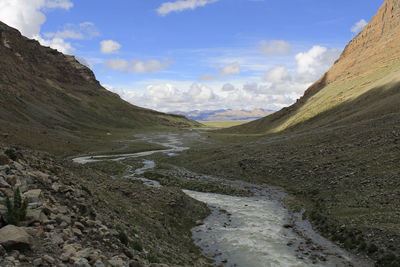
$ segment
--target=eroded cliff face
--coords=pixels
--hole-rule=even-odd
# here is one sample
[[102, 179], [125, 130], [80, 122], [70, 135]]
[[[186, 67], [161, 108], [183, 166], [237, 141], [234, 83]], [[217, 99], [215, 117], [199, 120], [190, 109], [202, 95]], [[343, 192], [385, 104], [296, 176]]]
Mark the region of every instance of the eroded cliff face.
[[327, 72], [326, 82], [329, 83], [346, 79], [350, 79], [359, 76], [365, 76], [377, 69], [386, 67], [399, 61], [400, 57], [400, 1], [396, 0], [386, 0], [370, 23], [363, 29], [363, 31], [348, 44], [337, 63]]
[[373, 119], [386, 114], [398, 111], [399, 90], [395, 90], [400, 82], [400, 0], [386, 0], [372, 20], [346, 47], [340, 57], [328, 72], [319, 80], [307, 89], [303, 96], [293, 105], [262, 119], [224, 131], [232, 132], [253, 133], [276, 133], [290, 129], [299, 129], [306, 130], [316, 128]]

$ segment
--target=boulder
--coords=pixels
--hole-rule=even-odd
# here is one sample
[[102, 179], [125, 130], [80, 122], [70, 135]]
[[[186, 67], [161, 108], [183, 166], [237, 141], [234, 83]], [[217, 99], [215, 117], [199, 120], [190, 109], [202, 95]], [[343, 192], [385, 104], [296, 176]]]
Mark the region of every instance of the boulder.
[[9, 159], [6, 155], [0, 154], [0, 165], [5, 165], [9, 164], [10, 160]]
[[11, 186], [6, 182], [4, 178], [0, 176], [0, 187], [7, 188], [11, 188]]
[[0, 245], [1, 245], [7, 250], [18, 250], [31, 249], [33, 242], [32, 238], [23, 228], [12, 225], [8, 225], [0, 229]]
[[34, 190], [30, 190], [24, 193], [23, 196], [27, 198], [29, 202], [39, 202], [39, 197], [41, 196], [42, 192], [42, 190], [40, 189], [32, 189]]

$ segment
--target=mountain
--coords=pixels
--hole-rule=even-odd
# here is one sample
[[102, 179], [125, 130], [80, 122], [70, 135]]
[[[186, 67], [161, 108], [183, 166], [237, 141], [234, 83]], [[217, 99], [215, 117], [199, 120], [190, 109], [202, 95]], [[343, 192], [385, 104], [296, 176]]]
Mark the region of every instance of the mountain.
[[[317, 231], [340, 246], [358, 255], [363, 255], [374, 262], [371, 266], [400, 266], [400, 163], [399, 159], [400, 133], [400, 0], [386, 0], [372, 20], [347, 46], [335, 64], [321, 79], [311, 86], [295, 104], [264, 118], [243, 125], [208, 133], [208, 141], [213, 143], [208, 147], [203, 144], [197, 148], [188, 151], [173, 160], [193, 172], [269, 185], [287, 193], [285, 204], [294, 211], [305, 210], [304, 217], [308, 219]], [[356, 266], [369, 266], [368, 264], [360, 264]]]
[[198, 121], [242, 121], [259, 119], [271, 114], [275, 111], [262, 109], [246, 110], [221, 109], [222, 110], [206, 110], [202, 111], [198, 110], [186, 112], [178, 111], [171, 112], [173, 113], [182, 115], [190, 119]]
[[293, 105], [265, 118], [227, 130], [227, 132], [260, 133], [264, 134], [280, 132], [290, 129], [307, 129], [351, 123], [378, 117], [384, 114], [399, 113], [400, 94], [398, 89], [400, 80], [400, 0], [386, 0], [372, 20], [347, 46], [332, 68], [318, 81], [312, 85], [298, 101]]
[[4, 140], [0, 141], [24, 145], [50, 150], [60, 150], [59, 145], [64, 144], [81, 146], [79, 142], [84, 137], [98, 137], [126, 131], [135, 131], [158, 127], [189, 127], [199, 124], [179, 115], [167, 114], [134, 106], [124, 101], [117, 95], [107, 90], [101, 86], [90, 69], [80, 63], [72, 56], [65, 55], [53, 49], [41, 46], [37, 41], [29, 39], [21, 35], [20, 32], [0, 22], [0, 133]]

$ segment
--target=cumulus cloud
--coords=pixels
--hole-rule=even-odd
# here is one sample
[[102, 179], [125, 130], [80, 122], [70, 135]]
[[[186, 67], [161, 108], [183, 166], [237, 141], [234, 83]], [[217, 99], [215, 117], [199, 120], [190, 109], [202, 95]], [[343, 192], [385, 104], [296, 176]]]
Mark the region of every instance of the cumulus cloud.
[[221, 68], [219, 73], [220, 73], [221, 76], [226, 76], [240, 74], [241, 72], [241, 70], [239, 62], [235, 62], [230, 64], [229, 64]]
[[82, 40], [85, 39], [91, 39], [94, 37], [99, 36], [99, 32], [94, 23], [90, 22], [85, 22], [76, 25], [74, 24], [69, 24], [65, 25], [63, 30], [55, 32], [50, 32], [44, 33], [44, 36], [48, 38], [74, 39]]
[[253, 109], [263, 107], [269, 109], [279, 109], [292, 103], [299, 95], [295, 94], [291, 92], [277, 93], [270, 89], [271, 85], [267, 84], [247, 83], [235, 86], [231, 84], [221, 84], [205, 85], [200, 83], [184, 84], [172, 82], [160, 83], [147, 86], [144, 91], [128, 90], [120, 89], [110, 86], [106, 86], [107, 89], [118, 94], [124, 99], [132, 104], [167, 112], [180, 111], [203, 110], [208, 110], [229, 108], [234, 109]]
[[46, 7], [51, 8], [58, 8], [69, 9], [73, 7], [73, 3], [71, 1], [67, 0], [47, 0], [46, 3]]
[[289, 81], [291, 80], [291, 77], [289, 73], [287, 68], [284, 66], [279, 66], [272, 68], [263, 76], [264, 80], [273, 83], [279, 83]]
[[292, 50], [292, 46], [287, 42], [282, 40], [273, 40], [269, 41], [263, 40], [259, 42], [259, 48], [261, 52], [269, 56], [277, 55], [282, 56], [290, 54]]
[[200, 81], [208, 81], [215, 80], [217, 77], [215, 75], [211, 74], [205, 74], [199, 78], [197, 79]]
[[358, 33], [362, 31], [364, 27], [368, 25], [368, 23], [365, 19], [361, 19], [361, 20], [355, 23], [351, 28], [351, 32], [356, 33]]
[[69, 0], [28, 0], [30, 1], [22, 0], [0, 0], [0, 20], [12, 27], [18, 29], [24, 36], [38, 40], [42, 45], [49, 46], [52, 48], [64, 53], [72, 53], [74, 50], [71, 44], [65, 41], [62, 37], [54, 35], [51, 39], [45, 39], [40, 35], [41, 27], [46, 20], [46, 17], [44, 11], [48, 9], [63, 9], [67, 10], [73, 7], [73, 3]]
[[106, 61], [105, 63], [106, 67], [113, 70], [117, 70], [121, 71], [125, 73], [156, 73], [161, 71], [172, 64], [170, 61], [165, 61], [153, 60], [143, 61], [136, 59], [134, 59], [130, 61], [123, 59], [116, 58], [118, 59], [111, 59]]
[[222, 91], [227, 92], [236, 90], [235, 89], [235, 88], [231, 83], [227, 83], [222, 86]]
[[304, 77], [302, 78], [309, 81], [316, 80], [325, 72], [332, 66], [335, 61], [340, 55], [341, 51], [337, 49], [328, 49], [328, 48], [316, 45], [309, 50], [305, 52], [297, 54], [295, 58], [297, 62], [297, 69], [298, 75]]
[[104, 40], [100, 42], [100, 49], [103, 54], [110, 54], [117, 53], [122, 46], [117, 42], [113, 40]]
[[46, 21], [46, 17], [43, 10], [51, 8], [59, 8], [69, 10], [73, 5], [72, 1], [66, 0], [28, 0], [30, 1], [22, 0], [0, 0], [0, 20], [12, 27], [13, 27], [21, 31], [22, 34], [30, 38], [39, 35], [42, 24]]
[[47, 46], [57, 50], [62, 53], [67, 54], [72, 54], [75, 50], [70, 43], [65, 41], [64, 39], [56, 37], [57, 38], [49, 39], [44, 39], [39, 35], [33, 37], [43, 45], [43, 46]]
[[157, 14], [164, 16], [172, 12], [179, 12], [190, 9], [192, 10], [201, 7], [205, 6], [205, 5], [219, 1], [220, 0], [176, 0], [178, 1], [170, 2], [166, 2], [162, 4], [161, 5], [157, 10]]

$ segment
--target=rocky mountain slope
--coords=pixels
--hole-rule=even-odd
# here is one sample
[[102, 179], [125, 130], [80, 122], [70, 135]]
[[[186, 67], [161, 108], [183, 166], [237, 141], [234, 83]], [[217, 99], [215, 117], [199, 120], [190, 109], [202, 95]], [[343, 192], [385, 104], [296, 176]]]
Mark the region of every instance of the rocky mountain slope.
[[141, 129], [159, 127], [186, 127], [196, 125], [196, 122], [188, 120], [182, 116], [162, 113], [134, 106], [120, 99], [119, 96], [104, 89], [96, 79], [92, 71], [78, 62], [74, 57], [65, 55], [49, 48], [41, 46], [38, 42], [24, 37], [16, 30], [0, 22], [0, 133], [4, 139], [0, 142], [16, 143], [50, 151], [61, 150], [68, 146], [74, 146], [79, 147], [83, 142], [79, 142], [82, 137], [94, 137], [99, 138], [108, 134], [115, 134], [127, 129], [131, 131]]
[[366, 119], [375, 118], [386, 114], [399, 113], [400, 90], [398, 90], [400, 81], [400, 2], [396, 0], [386, 0], [372, 20], [357, 37], [349, 43], [335, 64], [321, 79], [311, 86], [299, 100], [293, 105], [265, 118], [240, 126], [225, 131], [228, 132], [257, 133], [265, 134], [279, 132], [289, 129], [306, 129], [351, 123]]
[[257, 121], [207, 134], [212, 146], [195, 148], [182, 154], [175, 163], [198, 172], [270, 185], [288, 193], [287, 205], [294, 210], [306, 209], [305, 215], [322, 234], [348, 250], [368, 256], [379, 266], [400, 266], [400, 175], [400, 131], [400, 0], [386, 0], [369, 25], [348, 45], [340, 58], [332, 68], [321, 80], [314, 84], [296, 104]]
[[[110, 176], [85, 166], [80, 166], [53, 158], [48, 154], [19, 149], [11, 149], [0, 146], [0, 266], [68, 266], [125, 267], [210, 266], [207, 260], [201, 256], [199, 249], [192, 242], [190, 229], [196, 225], [196, 221], [206, 217], [209, 212], [206, 205], [190, 198], [177, 188], [150, 188], [137, 181], [130, 181], [126, 179], [111, 179]], [[17, 187], [28, 202], [26, 218], [22, 219], [17, 223], [7, 225], [9, 213], [5, 200], [8, 196], [13, 202], [13, 196]]]

